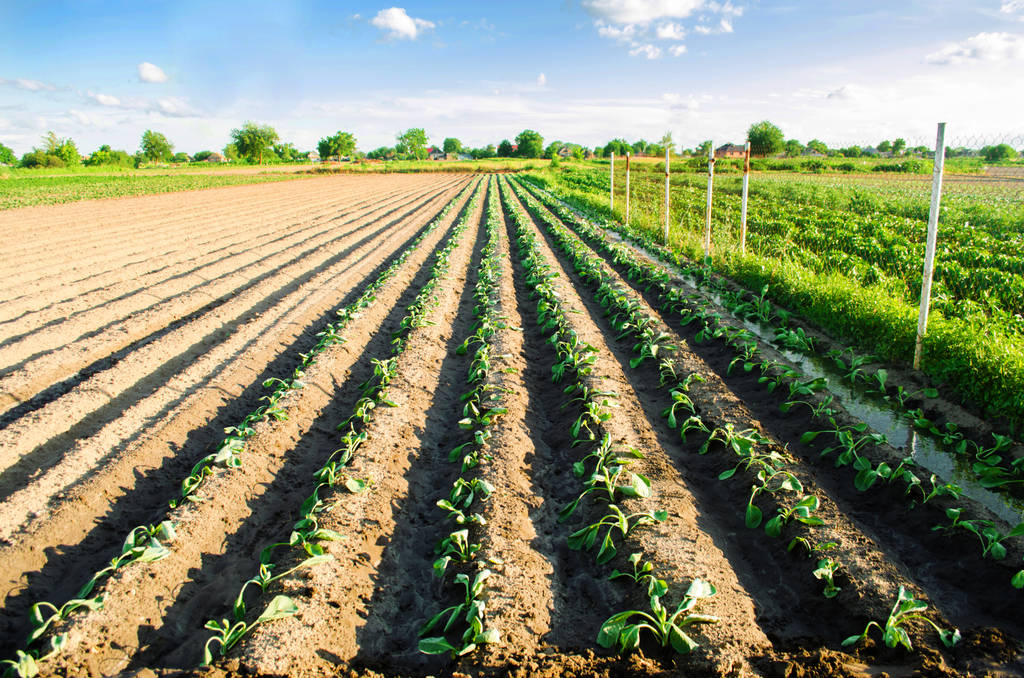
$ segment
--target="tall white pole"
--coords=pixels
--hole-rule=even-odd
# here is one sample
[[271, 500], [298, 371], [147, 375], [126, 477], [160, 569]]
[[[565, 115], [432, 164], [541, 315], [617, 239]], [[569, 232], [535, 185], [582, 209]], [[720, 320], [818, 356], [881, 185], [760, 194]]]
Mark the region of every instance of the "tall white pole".
[[610, 175], [610, 209], [614, 211], [614, 160], [615, 158], [614, 151], [611, 152]]
[[920, 369], [923, 339], [926, 333], [936, 248], [937, 233], [944, 163], [945, 147], [944, 141], [945, 123], [940, 121], [937, 128], [937, 137], [934, 158], [933, 182], [928, 224], [927, 237], [918, 325], [913, 368]]
[[626, 185], [625, 208], [625, 221], [627, 228], [630, 221], [630, 153], [627, 151], [626, 160], [626, 175], [625, 179]]
[[670, 194], [669, 190], [670, 186], [669, 179], [670, 179], [669, 168], [669, 148], [666, 144], [665, 155], [665, 177], [664, 200], [664, 241], [667, 246], [669, 239], [670, 202]]
[[741, 215], [740, 240], [740, 251], [745, 253], [745, 243], [747, 232], [747, 214], [750, 162], [750, 141], [745, 144], [745, 151], [744, 172], [742, 186]]
[[715, 160], [714, 155], [714, 148], [712, 142], [708, 152], [708, 175], [707, 194], [706, 217], [704, 236], [704, 258], [711, 257], [711, 225], [712, 203], [713, 187], [714, 165]]

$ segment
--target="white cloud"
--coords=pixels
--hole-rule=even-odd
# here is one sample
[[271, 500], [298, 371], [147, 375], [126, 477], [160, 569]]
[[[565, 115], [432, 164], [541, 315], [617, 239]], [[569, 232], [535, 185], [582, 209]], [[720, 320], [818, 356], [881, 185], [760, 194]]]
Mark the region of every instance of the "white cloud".
[[536, 82], [537, 86], [542, 88], [547, 85], [547, 80], [546, 76], [543, 72], [538, 75]]
[[739, 17], [743, 14], [744, 9], [743, 7], [735, 6], [729, 1], [722, 3], [712, 1], [707, 4], [707, 9], [712, 12]]
[[388, 39], [403, 40], [415, 40], [423, 31], [436, 27], [433, 22], [409, 16], [404, 8], [394, 7], [382, 10], [369, 22], [374, 26], [384, 31]]
[[630, 50], [629, 53], [632, 56], [643, 56], [650, 60], [656, 59], [660, 57], [662, 53], [661, 49], [651, 44], [642, 44]]
[[[1024, 0], [1005, 0], [1002, 4], [1000, 10], [1001, 13], [1010, 14], [1015, 14], [1019, 13], [1024, 14]], [[1020, 18], [1024, 19], [1024, 15]]]
[[633, 42], [641, 30], [635, 25], [617, 26], [609, 25], [598, 19], [595, 23], [598, 30], [598, 34], [603, 37], [623, 42]]
[[681, 44], [679, 45], [670, 46], [669, 51], [673, 56], [677, 57], [687, 52], [687, 46]]
[[168, 78], [166, 74], [160, 67], [148, 62], [142, 62], [137, 65], [138, 74], [140, 81], [147, 83], [162, 83], [167, 82]]
[[83, 125], [89, 126], [93, 124], [93, 120], [89, 116], [84, 113], [75, 109], [70, 109], [68, 112], [70, 116], [74, 118], [77, 122]]
[[704, 24], [700, 24], [694, 27], [694, 31], [701, 35], [724, 34], [732, 33], [734, 29], [731, 20], [727, 18], [722, 18], [719, 22], [717, 26], [712, 27]]
[[587, 12], [596, 18], [615, 23], [623, 24], [646, 23], [660, 19], [685, 18], [704, 6], [704, 0], [583, 0], [582, 5]]
[[0, 78], [0, 85], [7, 85], [12, 86], [29, 91], [53, 91], [57, 90], [57, 86], [37, 80], [22, 78], [8, 79]]
[[698, 25], [694, 27], [694, 31], [699, 34], [704, 35], [709, 35], [712, 31], [712, 29], [705, 25]]
[[726, 18], [722, 18], [719, 25], [720, 32], [725, 33], [733, 33], [733, 28], [732, 24], [730, 20]]
[[87, 94], [88, 98], [104, 106], [119, 107], [123, 104], [120, 99], [114, 96], [100, 93], [94, 93], [90, 91]]
[[846, 84], [828, 92], [823, 98], [829, 99], [850, 100], [864, 99], [867, 95], [865, 88], [855, 84]]
[[1024, 36], [1001, 32], [997, 32], [978, 34], [958, 43], [949, 44], [940, 51], [927, 55], [925, 60], [930, 63], [941, 65], [954, 65], [974, 61], [995, 61], [1024, 60]]
[[657, 25], [656, 33], [657, 39], [668, 40], [680, 40], [684, 39], [686, 32], [685, 28], [680, 24], [670, 22]]
[[149, 111], [158, 112], [171, 117], [189, 117], [199, 115], [199, 111], [192, 106], [186, 99], [178, 97], [167, 97], [158, 99], [149, 106]]

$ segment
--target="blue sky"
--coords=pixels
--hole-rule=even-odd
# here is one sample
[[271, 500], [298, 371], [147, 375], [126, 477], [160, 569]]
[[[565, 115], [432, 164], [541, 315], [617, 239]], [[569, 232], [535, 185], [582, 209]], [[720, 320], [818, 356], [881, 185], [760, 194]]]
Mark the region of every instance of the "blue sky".
[[953, 141], [998, 140], [1024, 133], [1024, 0], [839, 1], [699, 0], [566, 0], [562, 2], [280, 2], [157, 2], [82, 0], [63, 2], [0, 0], [0, 141], [21, 154], [31, 149], [48, 130], [73, 138], [84, 153], [104, 143], [134, 152], [144, 129], [158, 130], [184, 152], [222, 148], [231, 129], [248, 120], [274, 125], [283, 138], [306, 150], [337, 129], [354, 132], [362, 150], [393, 144], [396, 132], [422, 126], [436, 143], [452, 135], [473, 146], [510, 139], [527, 127], [546, 137], [592, 145], [617, 137], [657, 139], [670, 130], [676, 142], [690, 147], [704, 140], [741, 141], [750, 123], [768, 118], [797, 140], [822, 139], [832, 145], [867, 144], [898, 136], [931, 145], [936, 121], [947, 120]]

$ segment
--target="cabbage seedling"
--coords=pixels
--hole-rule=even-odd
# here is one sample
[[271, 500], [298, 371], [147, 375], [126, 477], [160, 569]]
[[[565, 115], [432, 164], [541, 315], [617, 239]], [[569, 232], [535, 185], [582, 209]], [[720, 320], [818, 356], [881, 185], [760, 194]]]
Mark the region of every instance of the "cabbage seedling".
[[900, 586], [897, 599], [883, 628], [878, 622], [872, 621], [868, 623], [861, 634], [848, 637], [842, 642], [842, 646], [850, 646], [867, 638], [872, 627], [877, 628], [882, 632], [884, 641], [887, 647], [894, 648], [898, 644], [911, 651], [913, 650], [911, 639], [904, 625], [915, 619], [923, 620], [933, 627], [938, 633], [941, 641], [946, 647], [953, 647], [962, 638], [958, 629], [944, 630], [921, 613], [929, 606], [923, 601], [917, 600], [906, 590], [904, 586]]
[[[661, 596], [651, 595], [650, 600], [651, 613], [638, 610], [630, 610], [613, 615], [603, 624], [596, 640], [602, 647], [611, 648], [617, 644], [621, 653], [637, 648], [640, 643], [640, 632], [645, 629], [654, 635], [661, 647], [672, 647], [677, 653], [686, 654], [697, 648], [698, 644], [683, 629], [698, 623], [711, 623], [719, 621], [718, 617], [690, 613], [701, 599], [714, 595], [717, 591], [712, 584], [696, 578], [691, 584], [684, 597], [674, 612], [670, 614], [660, 601]], [[642, 617], [638, 623], [628, 623], [630, 619], [636, 616]]]

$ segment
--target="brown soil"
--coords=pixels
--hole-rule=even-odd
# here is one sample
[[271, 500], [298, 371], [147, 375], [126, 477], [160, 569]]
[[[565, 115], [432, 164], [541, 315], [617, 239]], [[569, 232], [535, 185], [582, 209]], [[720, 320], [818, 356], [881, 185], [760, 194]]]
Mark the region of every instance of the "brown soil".
[[[937, 508], [909, 509], [896, 491], [856, 492], [849, 471], [818, 461], [818, 448], [799, 443], [810, 418], [799, 408], [780, 414], [781, 395], [767, 392], [752, 375], [727, 371], [733, 354], [717, 341], [701, 342], [607, 259], [602, 266], [672, 338], [680, 367], [704, 376], [689, 392], [706, 424], [758, 430], [791, 458], [790, 470], [820, 499], [818, 538], [835, 542], [842, 590], [834, 600], [822, 597], [814, 562], [743, 522], [750, 479], [717, 480], [732, 458], [721, 446], [699, 455], [700, 433], [682, 439], [660, 414], [671, 401], [651, 360], [631, 368], [633, 339], [620, 339], [594, 295], [542, 224], [543, 207], [502, 192], [506, 213], [499, 240], [501, 328], [495, 336], [493, 375], [508, 411], [493, 426], [485, 462], [470, 472], [497, 488], [480, 509], [488, 524], [475, 528], [488, 569], [487, 620], [503, 639], [459, 659], [419, 654], [416, 634], [426, 620], [459, 596], [454, 584], [433, 576], [434, 545], [453, 529], [436, 506], [460, 472], [447, 453], [466, 438], [459, 426], [469, 358], [456, 350], [471, 331], [486, 224], [485, 199], [469, 210], [465, 188], [498, 182], [468, 175], [338, 176], [292, 182], [0, 213], [0, 233], [13, 247], [0, 255], [0, 274], [10, 282], [0, 303], [0, 541], [0, 657], [12, 657], [30, 630], [29, 607], [40, 599], [60, 604], [117, 554], [128, 529], [170, 518], [178, 530], [168, 558], [124, 567], [100, 585], [104, 608], [72, 614], [56, 628], [69, 635], [66, 651], [41, 665], [45, 675], [237, 675], [742, 676], [1021, 675], [1021, 593], [1005, 585], [1023, 555], [1015, 543], [1005, 561], [982, 560], [974, 537], [933, 534]], [[667, 521], [631, 532], [608, 565], [567, 547], [567, 535], [605, 514], [602, 505], [586, 499], [565, 523], [558, 512], [582, 490], [571, 464], [587, 452], [569, 435], [574, 413], [552, 371], [557, 356], [539, 323], [510, 212], [527, 214], [575, 333], [599, 351], [586, 385], [615, 393], [613, 414], [601, 427], [618, 444], [644, 453], [630, 468], [651, 480], [651, 497], [621, 501], [626, 512], [665, 509]], [[211, 668], [198, 669], [210, 619], [228, 618], [241, 583], [255, 574], [262, 548], [287, 538], [315, 481], [313, 474], [338, 445], [336, 426], [349, 416], [376, 359], [389, 357], [392, 337], [460, 215], [468, 219], [425, 325], [413, 329], [387, 396], [396, 406], [376, 409], [347, 474], [370, 482], [364, 492], [323, 489], [319, 525], [343, 536], [323, 544], [333, 560], [298, 571], [246, 597], [251, 619], [274, 595], [287, 594], [300, 606], [296, 616], [259, 625]], [[342, 334], [346, 342], [325, 350], [305, 375], [305, 387], [282, 400], [289, 419], [258, 424], [237, 468], [208, 477], [196, 502], [168, 510], [181, 480], [266, 393], [263, 380], [289, 375], [337, 309], [353, 301], [456, 195], [460, 201]], [[644, 640], [640, 650], [622, 657], [594, 642], [601, 624], [614, 612], [648, 607], [641, 589], [607, 576], [637, 551], [669, 585], [672, 606], [695, 577], [714, 583], [718, 592], [698, 609], [722, 621], [691, 628], [698, 650], [682, 657]], [[924, 624], [910, 629], [916, 652], [885, 648], [877, 636], [851, 649], [839, 644], [871, 620], [884, 621], [900, 585], [929, 602], [928, 618], [963, 632], [963, 642], [948, 651]], [[293, 548], [278, 565], [280, 571], [301, 561]], [[879, 448], [872, 458], [899, 458], [899, 450]], [[986, 516], [981, 508], [962, 500], [970, 516]]]

